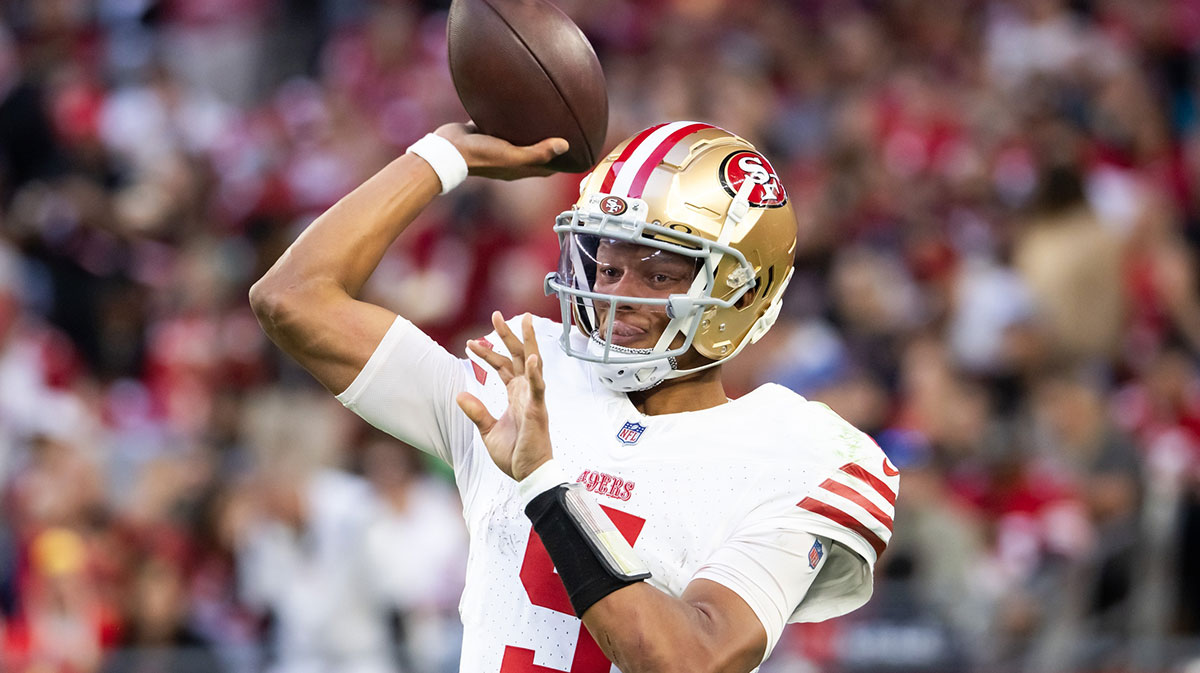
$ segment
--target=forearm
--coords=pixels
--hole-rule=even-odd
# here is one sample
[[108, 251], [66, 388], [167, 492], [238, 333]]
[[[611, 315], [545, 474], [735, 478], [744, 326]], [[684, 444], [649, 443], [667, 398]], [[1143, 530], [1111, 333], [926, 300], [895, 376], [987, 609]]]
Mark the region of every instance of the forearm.
[[[673, 597], [643, 581], [610, 594], [593, 605], [583, 616], [584, 624], [609, 659], [624, 673], [668, 673], [674, 671], [694, 673], [747, 673], [761, 662], [765, 645], [765, 634], [735, 626], [736, 617], [725, 607], [688, 594], [695, 593], [693, 583], [681, 598]], [[700, 580], [712, 589], [720, 586]]]
[[476, 133], [473, 126], [448, 123], [411, 146], [407, 151], [316, 219], [251, 290], [251, 303], [271, 337], [290, 331], [305, 331], [303, 327], [289, 328], [286, 320], [298, 303], [301, 314], [311, 314], [312, 303], [356, 296], [391, 244], [438, 193], [455, 187], [469, 172], [504, 179], [550, 174], [543, 164], [567, 149], [563, 139], [548, 139], [529, 147], [517, 147], [499, 139]]
[[562, 139], [550, 139], [529, 147], [516, 147], [500, 139], [476, 133], [470, 125], [447, 124], [410, 146], [405, 153], [317, 218], [250, 290], [250, 304], [268, 336], [335, 394], [347, 390], [397, 317], [390, 310], [355, 299], [387, 249], [437, 194], [454, 188], [471, 171], [506, 179], [550, 173], [542, 164], [566, 149]]
[[250, 303], [266, 334], [335, 394], [347, 389], [395, 319], [392, 311], [354, 299], [391, 244], [440, 190], [440, 182], [434, 170], [421, 158], [406, 153], [351, 192], [313, 222], [250, 290]]
[[747, 673], [760, 663], [767, 647], [767, 633], [755, 611], [737, 592], [717, 582], [699, 578], [690, 582], [679, 597], [672, 596], [644, 581], [652, 574], [629, 542], [579, 484], [569, 485], [561, 467], [552, 458], [519, 482], [518, 488], [525, 511], [556, 569], [572, 607], [607, 656], [625, 673]]

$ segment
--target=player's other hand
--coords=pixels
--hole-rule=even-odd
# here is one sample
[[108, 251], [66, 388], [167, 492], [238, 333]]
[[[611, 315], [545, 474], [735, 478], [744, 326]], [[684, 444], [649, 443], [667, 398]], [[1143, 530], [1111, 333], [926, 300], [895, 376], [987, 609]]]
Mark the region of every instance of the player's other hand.
[[522, 341], [511, 330], [498, 310], [492, 314], [493, 325], [511, 355], [511, 359], [488, 348], [478, 341], [468, 342], [468, 348], [496, 371], [507, 388], [508, 406], [499, 419], [492, 417], [482, 402], [470, 393], [460, 393], [456, 399], [459, 406], [476, 426], [493, 460], [501, 470], [518, 482], [553, 456], [548, 427], [548, 416], [545, 404], [545, 386], [540, 355], [530, 315], [526, 314], [522, 321]]
[[544, 165], [570, 148], [568, 142], [562, 138], [548, 138], [529, 146], [517, 146], [499, 138], [480, 133], [473, 123], [453, 123], [440, 126], [435, 133], [451, 141], [466, 160], [470, 175], [509, 180], [527, 177], [548, 175], [556, 172]]

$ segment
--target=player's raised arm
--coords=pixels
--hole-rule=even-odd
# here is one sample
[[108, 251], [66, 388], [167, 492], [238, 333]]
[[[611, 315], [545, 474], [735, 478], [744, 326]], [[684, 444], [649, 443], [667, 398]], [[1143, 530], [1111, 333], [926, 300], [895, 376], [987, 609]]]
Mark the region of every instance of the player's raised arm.
[[446, 192], [469, 174], [506, 179], [551, 173], [542, 165], [567, 149], [567, 142], [555, 137], [527, 147], [518, 147], [496, 138], [477, 133], [472, 125], [447, 124], [423, 139], [316, 219], [250, 290], [250, 302], [267, 335], [335, 394], [345, 389], [360, 371], [396, 317], [386, 309], [357, 300], [358, 293], [390, 245], [438, 194]]

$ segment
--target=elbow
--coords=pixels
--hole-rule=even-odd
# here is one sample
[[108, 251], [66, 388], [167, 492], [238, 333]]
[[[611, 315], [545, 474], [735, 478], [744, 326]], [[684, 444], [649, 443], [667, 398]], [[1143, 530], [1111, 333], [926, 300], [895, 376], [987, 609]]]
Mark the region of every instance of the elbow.
[[302, 293], [293, 287], [288, 287], [274, 281], [269, 274], [255, 283], [249, 291], [249, 303], [256, 317], [266, 333], [274, 339], [287, 332], [289, 325], [294, 325], [305, 301]]
[[249, 291], [249, 303], [255, 315], [265, 328], [272, 320], [272, 316], [278, 313], [283, 302], [282, 293], [272, 286], [267, 277], [263, 277], [253, 284]]

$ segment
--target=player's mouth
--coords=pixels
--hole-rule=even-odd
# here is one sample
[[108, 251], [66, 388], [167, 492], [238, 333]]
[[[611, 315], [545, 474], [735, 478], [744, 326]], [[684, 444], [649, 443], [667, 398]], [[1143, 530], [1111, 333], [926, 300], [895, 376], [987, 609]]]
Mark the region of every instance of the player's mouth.
[[648, 330], [637, 326], [623, 320], [617, 319], [614, 323], [612, 333], [612, 344], [626, 347], [640, 347], [639, 342], [644, 341], [648, 334]]

